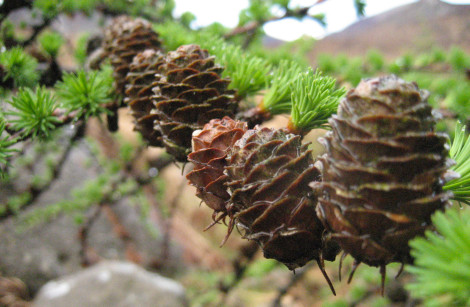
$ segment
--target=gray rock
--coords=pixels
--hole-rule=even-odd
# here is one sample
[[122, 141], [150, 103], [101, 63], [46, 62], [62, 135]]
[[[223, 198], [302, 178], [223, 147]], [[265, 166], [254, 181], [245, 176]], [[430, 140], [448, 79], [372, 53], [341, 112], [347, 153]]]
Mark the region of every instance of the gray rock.
[[[9, 218], [0, 222], [0, 275], [18, 277], [26, 283], [33, 296], [41, 286], [50, 280], [81, 270], [82, 266], [79, 255], [80, 247], [78, 236], [79, 225], [74, 221], [75, 213], [60, 216], [50, 221], [41, 223], [22, 232], [17, 231], [20, 225], [15, 217]], [[100, 171], [99, 167], [89, 162], [91, 156], [89, 150], [84, 142], [80, 142], [72, 150], [59, 176], [47, 191], [42, 194], [24, 213], [45, 207], [61, 200], [70, 198], [70, 193], [74, 188], [82, 186], [86, 181], [97, 177]], [[128, 199], [123, 199], [110, 207], [125, 228], [135, 249], [141, 257], [141, 264], [146, 267], [152, 267], [156, 261], [161, 260], [161, 243], [162, 233], [160, 227], [152, 220], [143, 220], [138, 206], [133, 206]], [[127, 259], [126, 250], [123, 242], [113, 230], [113, 225], [103, 211], [90, 229], [89, 238], [89, 244], [96, 254], [103, 259], [122, 260]], [[165, 263], [166, 267], [175, 267], [178, 262], [181, 266], [181, 249], [172, 243], [171, 248], [171, 263]], [[13, 189], [0, 185], [0, 203], [4, 202]], [[153, 236], [146, 228], [145, 222], [157, 227], [158, 237]], [[29, 178], [24, 178], [17, 181], [15, 185], [27, 184]], [[22, 177], [29, 177], [27, 172], [21, 172]]]
[[147, 271], [134, 264], [128, 262], [104, 261], [94, 266], [74, 274], [49, 282], [41, 288], [33, 303], [32, 307], [116, 307], [179, 307], [188, 306], [183, 286], [172, 280]]

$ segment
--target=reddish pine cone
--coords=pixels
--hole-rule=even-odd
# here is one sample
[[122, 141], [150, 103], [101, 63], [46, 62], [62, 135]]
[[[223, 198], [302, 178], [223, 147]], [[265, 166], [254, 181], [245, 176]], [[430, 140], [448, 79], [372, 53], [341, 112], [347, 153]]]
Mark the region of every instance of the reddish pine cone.
[[158, 81], [154, 90], [154, 100], [155, 108], [154, 113], [158, 115], [155, 121], [155, 127], [162, 135], [162, 140], [167, 151], [179, 161], [185, 162], [191, 150], [191, 139], [193, 131], [202, 129], [204, 124], [215, 118], [232, 117], [237, 110], [238, 104], [234, 99], [233, 91], [226, 90], [230, 81], [221, 77], [223, 68], [215, 64], [214, 57], [209, 56], [208, 52], [195, 45], [180, 46], [176, 51], [170, 52], [164, 57], [163, 62], [158, 68], [158, 73], [154, 76]]
[[126, 76], [129, 71], [129, 67], [135, 55], [147, 49], [161, 50], [161, 43], [156, 32], [152, 28], [151, 23], [141, 18], [132, 18], [128, 16], [120, 16], [113, 19], [110, 25], [105, 31], [105, 35], [103, 43], [104, 56], [109, 57], [114, 70], [114, 76], [116, 88], [120, 94], [124, 94], [126, 81], [125, 80]]
[[327, 154], [322, 158], [323, 170], [323, 182], [312, 184], [321, 191], [317, 211], [319, 216], [332, 233], [331, 238], [337, 241], [343, 250], [355, 257], [356, 265], [362, 262], [374, 266], [380, 266], [383, 277], [385, 273], [385, 265], [391, 262], [408, 263], [412, 261], [408, 241], [414, 237], [423, 234], [431, 225], [430, 217], [437, 210], [441, 210], [448, 204], [450, 195], [442, 190], [444, 182], [443, 175], [447, 167], [447, 136], [433, 131], [435, 119], [427, 102], [428, 93], [419, 89], [416, 84], [406, 82], [394, 76], [363, 80], [356, 89], [351, 90], [340, 104], [337, 116], [333, 116], [329, 121], [332, 128], [323, 141], [327, 149]]
[[187, 176], [191, 184], [197, 188], [197, 196], [203, 200], [210, 208], [214, 210], [213, 219], [216, 221], [230, 214], [227, 210], [227, 203], [230, 198], [226, 185], [227, 177], [224, 173], [224, 169], [227, 164], [226, 159], [227, 153], [238, 139], [240, 139], [247, 130], [247, 124], [239, 121], [235, 121], [228, 117], [221, 119], [214, 119], [204, 126], [203, 130], [194, 132], [192, 139], [193, 152], [188, 155], [188, 160], [194, 164], [194, 170], [190, 172]]
[[314, 164], [311, 151], [307, 149], [307, 145], [302, 145], [300, 136], [289, 134], [281, 130], [257, 127], [246, 132], [242, 138], [236, 142], [228, 156], [228, 165], [226, 169], [230, 180], [228, 184], [232, 192], [231, 201], [232, 211], [237, 212], [234, 216], [235, 222], [245, 238], [256, 241], [261, 245], [265, 258], [272, 258], [284, 263], [288, 268], [293, 269], [305, 265], [309, 260], [316, 259], [323, 271], [322, 259], [334, 260], [337, 250], [325, 250], [322, 238], [324, 227], [316, 215], [315, 210], [317, 203], [317, 197], [308, 186], [308, 182], [320, 180], [320, 172]]
[[135, 129], [141, 133], [144, 139], [148, 141], [149, 145], [159, 147], [163, 146], [162, 138], [160, 132], [154, 128], [154, 121], [158, 116], [151, 110], [155, 108], [152, 100], [153, 94], [152, 88], [156, 86], [158, 79], [155, 78], [158, 68], [162, 63], [163, 55], [157, 50], [149, 49], [136, 55], [130, 65], [130, 70], [126, 78], [126, 93], [125, 103], [129, 105], [132, 114], [135, 119]]

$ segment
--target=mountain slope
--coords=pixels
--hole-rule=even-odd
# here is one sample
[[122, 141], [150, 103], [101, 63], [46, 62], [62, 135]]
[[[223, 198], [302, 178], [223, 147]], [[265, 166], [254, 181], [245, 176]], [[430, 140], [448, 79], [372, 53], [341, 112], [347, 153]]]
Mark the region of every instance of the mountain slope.
[[369, 49], [374, 48], [379, 50], [389, 58], [397, 57], [408, 51], [417, 52], [425, 51], [435, 46], [447, 49], [453, 45], [457, 45], [465, 50], [470, 51], [470, 5], [455, 5], [435, 0], [422, 0], [415, 3], [399, 7], [378, 15], [361, 20], [340, 32], [332, 34], [316, 42], [312, 52], [309, 56], [313, 63], [318, 54], [325, 53], [335, 54], [344, 53], [354, 56], [360, 56], [366, 54]]

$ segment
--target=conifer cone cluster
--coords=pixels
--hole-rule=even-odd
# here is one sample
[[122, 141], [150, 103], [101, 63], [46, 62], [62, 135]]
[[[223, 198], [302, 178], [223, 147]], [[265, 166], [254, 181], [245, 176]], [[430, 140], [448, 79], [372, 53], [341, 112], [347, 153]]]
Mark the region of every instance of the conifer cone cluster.
[[155, 129], [161, 133], [163, 143], [168, 153], [172, 154], [177, 160], [183, 162], [187, 160], [187, 156], [191, 151], [191, 138], [193, 131], [202, 129], [204, 124], [208, 123], [211, 119], [222, 118], [226, 116], [233, 117], [238, 105], [234, 98], [234, 92], [226, 88], [231, 81], [220, 76], [224, 68], [215, 64], [215, 59], [205, 50], [196, 45], [185, 45], [180, 47], [175, 51], [169, 52], [162, 60], [158, 67], [158, 71], [155, 76], [156, 82], [153, 91], [154, 108], [151, 112], [155, 114]]
[[265, 257], [275, 259], [283, 263], [291, 269], [303, 266], [309, 261], [315, 259], [323, 271], [322, 259], [334, 260], [337, 250], [331, 246], [325, 247], [323, 240], [324, 227], [315, 212], [317, 197], [308, 186], [308, 182], [320, 180], [320, 171], [314, 164], [311, 151], [307, 149], [307, 145], [301, 143], [301, 137], [281, 130], [255, 127], [255, 129], [247, 131], [242, 138], [235, 143], [227, 158], [229, 164], [226, 168], [229, 179], [228, 184], [232, 194], [230, 201], [236, 212], [235, 221], [244, 238], [257, 241], [261, 245]]
[[126, 78], [126, 96], [124, 100], [131, 110], [131, 114], [135, 119], [135, 130], [139, 131], [150, 146], [154, 146], [159, 147], [163, 146], [161, 134], [158, 130], [154, 129], [154, 122], [159, 116], [151, 112], [154, 108], [153, 99], [153, 89], [156, 85], [157, 81], [155, 77], [164, 55], [158, 50], [149, 49], [136, 55], [130, 65], [129, 72]]
[[433, 131], [435, 119], [427, 102], [428, 93], [420, 90], [415, 83], [408, 83], [394, 76], [363, 80], [356, 89], [350, 91], [340, 104], [338, 114], [330, 119], [331, 130], [323, 140], [328, 152], [322, 159], [323, 182], [312, 183], [319, 195], [318, 215], [332, 233], [330, 237], [337, 242], [345, 252], [352, 255], [355, 260], [355, 267], [362, 262], [372, 266], [380, 266], [383, 279], [385, 274], [385, 265], [391, 262], [412, 263], [408, 241], [431, 227], [431, 215], [437, 210], [443, 209], [448, 203], [450, 195], [442, 190], [444, 174], [448, 165], [447, 156], [447, 136]]
[[109, 27], [105, 30], [105, 34], [102, 46], [103, 52], [102, 57], [109, 57], [114, 70], [115, 87], [120, 94], [124, 94], [126, 81], [125, 80], [126, 76], [129, 71], [129, 67], [134, 57], [140, 52], [149, 49], [161, 50], [161, 43], [156, 32], [152, 28], [151, 23], [141, 18], [132, 18], [128, 16], [120, 16], [113, 19]]
[[194, 164], [194, 170], [188, 173], [187, 177], [191, 184], [195, 186], [197, 190], [196, 195], [204, 201], [210, 208], [214, 210], [213, 218], [216, 222], [230, 214], [227, 207], [230, 197], [226, 185], [228, 177], [224, 174], [224, 170], [227, 165], [226, 157], [227, 153], [237, 140], [240, 139], [247, 130], [247, 124], [242, 122], [233, 120], [227, 116], [222, 119], [213, 119], [200, 131], [196, 131], [193, 135], [192, 142], [193, 152], [188, 156], [188, 160]]
[[324, 269], [323, 260], [334, 260], [338, 251], [337, 245], [333, 242], [324, 240], [324, 226], [316, 215], [317, 196], [308, 186], [309, 182], [320, 180], [320, 171], [314, 164], [311, 150], [307, 149], [308, 144], [301, 144], [301, 137], [282, 130], [256, 127], [247, 131], [247, 124], [226, 117], [221, 120], [213, 120], [200, 131], [193, 134], [193, 151], [187, 159], [195, 164], [195, 169], [186, 176], [197, 189], [198, 196], [213, 210], [215, 223], [227, 215], [230, 219], [227, 238], [236, 225], [245, 239], [256, 241], [261, 247], [266, 258], [273, 258], [283, 263], [291, 270], [303, 266], [310, 260], [316, 260], [333, 292], [333, 287]]

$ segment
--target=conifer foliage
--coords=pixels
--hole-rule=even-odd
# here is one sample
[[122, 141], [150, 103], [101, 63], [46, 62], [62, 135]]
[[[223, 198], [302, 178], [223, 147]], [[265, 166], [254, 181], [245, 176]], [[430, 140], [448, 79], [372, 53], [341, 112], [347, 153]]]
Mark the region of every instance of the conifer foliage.
[[[460, 281], [468, 277], [467, 266], [463, 266], [465, 277], [454, 267], [447, 269], [445, 261], [464, 261], [458, 251], [467, 252], [468, 220], [466, 214], [442, 213], [453, 201], [470, 205], [470, 142], [463, 126], [457, 123], [454, 139], [449, 150], [447, 134], [436, 132], [435, 125], [438, 119], [427, 101], [429, 93], [393, 75], [363, 80], [357, 87], [346, 92], [333, 78], [288, 57], [276, 61], [241, 47], [237, 31], [247, 34], [243, 43], [248, 47], [263, 23], [282, 18], [273, 15], [269, 9], [273, 5], [284, 10], [286, 17], [304, 18], [309, 9], [291, 8], [288, 1], [250, 1], [250, 7], [242, 12], [240, 27], [231, 32], [216, 26], [196, 32], [189, 29], [187, 20], [177, 25], [170, 22], [155, 24], [149, 20], [122, 15], [115, 17], [105, 29], [100, 48], [91, 55], [88, 63], [95, 71], [82, 70], [61, 74], [49, 89], [36, 84], [41, 81], [37, 60], [20, 47], [9, 48], [0, 54], [0, 71], [2, 94], [8, 95], [6, 107], [0, 110], [0, 175], [4, 175], [16, 151], [15, 144], [30, 138], [34, 141], [50, 139], [57, 128], [70, 123], [84, 127], [89, 117], [115, 116], [118, 108], [127, 107], [134, 120], [134, 126], [149, 146], [164, 148], [174, 161], [192, 163], [194, 167], [185, 177], [196, 189], [196, 195], [213, 211], [211, 228], [222, 221], [228, 225], [225, 242], [236, 229], [243, 239], [257, 242], [265, 257], [277, 260], [292, 270], [302, 267], [312, 260], [316, 262], [333, 292], [333, 285], [326, 273], [324, 261], [333, 261], [341, 251], [352, 256], [354, 263], [350, 278], [360, 263], [380, 268], [383, 291], [386, 267], [390, 263], [415, 264], [409, 269], [418, 279], [410, 287], [419, 296], [446, 294], [428, 282], [449, 273]], [[103, 183], [89, 189], [91, 197], [84, 202], [62, 202], [52, 209], [56, 212], [72, 207], [88, 208], [95, 204], [116, 199], [112, 191], [128, 182], [128, 166], [123, 163], [98, 180]], [[75, 9], [89, 13], [99, 1], [81, 2], [75, 6], [69, 1], [53, 7], [46, 1], [36, 1], [32, 7], [40, 10], [47, 24], [60, 13]], [[41, 50], [53, 64], [64, 41], [56, 32], [37, 32], [30, 40], [37, 38]], [[311, 145], [302, 139], [313, 129], [330, 129], [320, 141], [327, 151], [322, 157], [313, 157]], [[452, 303], [469, 304], [468, 293], [449, 279], [444, 291], [464, 293], [451, 296]], [[287, 127], [279, 129], [263, 126], [267, 120], [281, 113], [289, 116]], [[141, 178], [133, 178], [127, 190], [138, 191]], [[364, 13], [365, 1], [354, 1], [358, 14]], [[449, 255], [439, 249], [448, 247]], [[106, 198], [101, 194], [106, 186]], [[166, 5], [161, 12], [169, 12]]]

